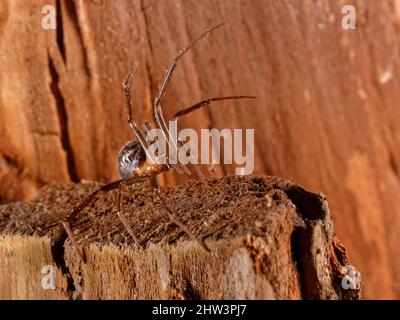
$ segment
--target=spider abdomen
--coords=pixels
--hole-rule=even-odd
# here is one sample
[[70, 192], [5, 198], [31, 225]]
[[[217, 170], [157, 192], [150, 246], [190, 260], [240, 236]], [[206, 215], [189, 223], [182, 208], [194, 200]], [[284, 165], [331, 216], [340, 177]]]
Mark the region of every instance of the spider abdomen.
[[118, 155], [117, 162], [117, 167], [119, 174], [121, 178], [126, 179], [131, 177], [136, 174], [136, 173], [142, 166], [146, 160], [146, 154], [139, 141], [135, 140], [129, 142], [123, 146]]

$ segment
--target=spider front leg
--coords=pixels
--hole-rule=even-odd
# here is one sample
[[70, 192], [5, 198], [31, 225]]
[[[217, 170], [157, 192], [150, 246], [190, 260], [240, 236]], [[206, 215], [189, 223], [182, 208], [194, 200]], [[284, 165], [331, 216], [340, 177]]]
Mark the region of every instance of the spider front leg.
[[169, 206], [168, 206], [163, 194], [162, 194], [161, 190], [157, 188], [157, 189], [154, 190], [156, 195], [160, 201], [164, 208], [168, 214], [170, 220], [183, 230], [193, 241], [195, 241], [199, 242], [203, 249], [209, 252], [211, 251], [205, 243], [203, 239], [202, 238], [200, 239], [193, 234], [180, 220]]
[[[187, 46], [178, 52], [178, 53], [174, 58], [167, 71], [166, 75], [159, 91], [154, 100], [153, 108], [153, 112], [157, 125], [161, 129], [170, 149], [172, 149], [176, 154], [178, 147], [172, 138], [172, 145], [169, 143], [171, 135], [165, 122], [161, 106], [161, 102], [162, 98], [166, 91], [166, 90], [181, 57], [188, 51], [198, 42], [202, 39], [207, 36], [213, 31], [218, 28], [224, 25], [224, 23], [220, 23], [204, 32], [194, 40]], [[190, 171], [183, 165], [178, 162], [176, 168], [179, 174], [183, 170], [186, 174], [191, 175]], [[171, 165], [167, 162], [168, 168], [171, 169]]]
[[123, 186], [124, 185], [142, 182], [148, 179], [148, 177], [140, 176], [135, 176], [133, 177], [119, 180], [97, 187], [81, 200], [75, 208], [62, 220], [62, 224], [74, 248], [83, 262], [86, 263], [86, 256], [83, 250], [80, 250], [72, 229], [71, 224], [72, 220], [93, 200], [98, 193], [102, 193], [110, 191]]
[[237, 96], [233, 96], [215, 97], [209, 98], [201, 101], [189, 107], [183, 109], [177, 112], [172, 119], [172, 121], [173, 121], [185, 115], [209, 105], [213, 104], [215, 102], [225, 100], [249, 99], [257, 99], [257, 97], [253, 96], [249, 96], [239, 95]]
[[[176, 155], [177, 155], [178, 151], [178, 147], [169, 130], [164, 119], [163, 113], [160, 105], [159, 105], [155, 107], [155, 115], [156, 121], [158, 124], [169, 147], [168, 154], [170, 154], [171, 150], [171, 148]], [[183, 165], [178, 161], [177, 162], [176, 169], [179, 174], [183, 173], [182, 172], [182, 171], [191, 176], [191, 172]], [[170, 162], [170, 159], [167, 155], [167, 165], [169, 170], [171, 170], [172, 166]], [[171, 139], [172, 143], [171, 145], [170, 141]]]
[[62, 224], [73, 246], [81, 259], [85, 264], [86, 262], [86, 256], [83, 250], [80, 250], [77, 242], [73, 234], [71, 223], [72, 219], [76, 217], [78, 214], [80, 212], [94, 199], [95, 195], [101, 191], [104, 187], [105, 186], [102, 186], [97, 188], [86, 196], [78, 204], [67, 217], [63, 219]]
[[[243, 96], [235, 96], [215, 97], [206, 99], [199, 102], [189, 107], [183, 109], [177, 112], [172, 119], [172, 121], [177, 121], [177, 119], [194, 111], [202, 108], [212, 104], [215, 102], [225, 100], [247, 99], [256, 99], [256, 97], [254, 96], [247, 96], [241, 95]], [[215, 169], [213, 165], [209, 165], [208, 167], [210, 172], [214, 177], [215, 175]], [[187, 151], [186, 146], [178, 142], [179, 146], [179, 147], [183, 147], [185, 151]], [[197, 167], [195, 166], [197, 172], [202, 174], [200, 170], [197, 170]]]
[[213, 31], [218, 28], [224, 25], [224, 23], [221, 23], [205, 31], [188, 45], [188, 46], [179, 51], [177, 55], [174, 58], [171, 64], [167, 70], [167, 73], [159, 92], [155, 98], [154, 105], [154, 107], [160, 105], [161, 100], [173, 75], [174, 72], [181, 57], [198, 42], [202, 39], [207, 36]]
[[137, 237], [126, 219], [124, 214], [123, 213], [122, 190], [121, 186], [118, 189], [117, 199], [116, 200], [118, 209], [117, 214], [123, 225], [133, 240], [136, 245], [142, 249], [144, 249], [144, 248], [140, 243]]
[[128, 123], [135, 135], [137, 139], [140, 143], [143, 149], [146, 153], [148, 159], [155, 163], [155, 159], [154, 159], [153, 155], [148, 152], [148, 144], [142, 131], [139, 125], [134, 121], [132, 113], [133, 107], [132, 101], [131, 99], [130, 84], [133, 76], [138, 67], [139, 63], [136, 62], [124, 80], [123, 79], [122, 86], [123, 94], [125, 98], [125, 106], [127, 114], [127, 119]]
[[62, 222], [62, 224], [64, 228], [67, 233], [68, 237], [72, 243], [72, 244], [79, 256], [83, 263], [86, 263], [87, 261], [86, 256], [84, 250], [80, 250], [80, 249], [76, 240], [74, 236], [71, 228], [70, 223], [68, 219], [64, 219]]

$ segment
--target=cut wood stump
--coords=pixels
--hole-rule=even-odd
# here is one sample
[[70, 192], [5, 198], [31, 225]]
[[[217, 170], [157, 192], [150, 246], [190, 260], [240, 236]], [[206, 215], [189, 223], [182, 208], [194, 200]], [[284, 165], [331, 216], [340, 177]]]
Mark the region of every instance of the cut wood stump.
[[[335, 229], [364, 278], [363, 297], [367, 299], [400, 299], [399, 231], [400, 227], [400, 107], [400, 64], [399, 45], [400, 23], [400, 0], [373, 1], [237, 0], [168, 1], [148, 0], [53, 0], [31, 1], [0, 0], [0, 203], [33, 199], [40, 188], [52, 182], [111, 181], [116, 179], [115, 159], [121, 147], [134, 136], [126, 121], [121, 84], [135, 60], [141, 62], [131, 86], [135, 121], [155, 123], [151, 106], [165, 75], [164, 71], [178, 51], [207, 28], [222, 22], [227, 24], [185, 54], [176, 71], [163, 101], [163, 110], [167, 120], [182, 108], [209, 97], [242, 94], [258, 96], [256, 101], [227, 101], [180, 119], [178, 129], [193, 128], [199, 133], [201, 129], [254, 128], [254, 173], [284, 176], [312, 190], [323, 190], [329, 199], [336, 223]], [[52, 5], [56, 13], [56, 29], [43, 29], [42, 21], [49, 15], [42, 10]], [[345, 8], [349, 4], [356, 11], [356, 29], [342, 28], [342, 22], [348, 18]], [[160, 176], [161, 184], [175, 185], [186, 182], [185, 175], [169, 174]], [[218, 176], [234, 172], [234, 165], [216, 166]]]
[[[80, 249], [84, 251], [87, 261], [83, 262], [59, 222], [97, 184], [55, 184], [45, 187], [36, 199], [29, 203], [21, 202], [0, 206], [0, 299], [7, 299], [356, 299], [360, 296], [359, 277], [354, 288], [342, 284], [347, 274], [343, 267], [350, 264], [345, 250], [334, 235], [332, 221], [325, 197], [311, 192], [280, 178], [263, 176], [249, 178], [229, 176], [219, 179], [214, 178], [202, 181], [191, 181], [179, 187], [162, 187], [168, 204], [190, 230], [210, 248], [209, 253], [196, 241], [192, 240], [170, 220], [162, 205], [145, 184], [123, 188], [123, 212], [144, 249], [136, 246], [118, 218], [114, 200], [118, 191], [100, 194], [77, 217], [71, 224]], [[52, 273], [54, 288], [45, 287]]]

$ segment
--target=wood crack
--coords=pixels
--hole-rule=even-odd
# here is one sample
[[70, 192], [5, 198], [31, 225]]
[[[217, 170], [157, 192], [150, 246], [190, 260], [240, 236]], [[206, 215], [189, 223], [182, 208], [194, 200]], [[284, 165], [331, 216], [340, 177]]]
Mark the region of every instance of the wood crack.
[[54, 98], [56, 106], [57, 112], [60, 128], [60, 137], [62, 146], [66, 154], [67, 165], [68, 171], [70, 178], [74, 183], [79, 181], [77, 173], [75, 161], [74, 154], [69, 137], [68, 128], [68, 119], [65, 104], [64, 98], [61, 91], [59, 87], [59, 76], [53, 62], [49, 54], [48, 59], [48, 63], [49, 71], [51, 79], [50, 88]]
[[400, 180], [400, 172], [393, 153], [390, 153], [390, 167], [392, 171], [397, 178], [398, 179]]
[[64, 37], [63, 24], [62, 15], [61, 4], [60, 0], [56, 0], [56, 16], [57, 22], [56, 26], [57, 44], [61, 55], [65, 64], [66, 61], [65, 48], [64, 41]]
[[65, 4], [65, 11], [68, 16], [71, 20], [71, 24], [75, 30], [76, 31], [78, 40], [81, 48], [83, 52], [82, 51], [83, 64], [85, 71], [89, 79], [89, 83], [92, 76], [91, 69], [89, 65], [88, 53], [86, 48], [81, 26], [79, 22], [78, 15], [78, 11], [76, 6], [75, 1], [66, 1]]
[[69, 299], [76, 299], [77, 297], [76, 293], [78, 293], [74, 281], [73, 277], [72, 277], [66, 262], [65, 259], [65, 249], [64, 245], [67, 238], [66, 230], [60, 229], [60, 232], [56, 236], [51, 239], [51, 254], [54, 262], [60, 269], [67, 282], [66, 292]]

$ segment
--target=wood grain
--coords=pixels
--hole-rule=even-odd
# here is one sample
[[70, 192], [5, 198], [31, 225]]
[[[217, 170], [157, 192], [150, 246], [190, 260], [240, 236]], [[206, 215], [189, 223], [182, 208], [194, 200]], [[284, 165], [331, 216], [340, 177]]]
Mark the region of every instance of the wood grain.
[[[226, 102], [215, 108], [205, 109], [182, 119], [181, 128], [255, 128], [255, 172], [283, 176], [312, 190], [321, 191], [329, 197], [337, 232], [363, 276], [365, 283], [364, 298], [399, 298], [400, 268], [398, 261], [400, 218], [400, 206], [397, 198], [400, 193], [400, 141], [399, 76], [395, 71], [399, 66], [398, 46], [400, 7], [399, 1], [313, 1], [309, 0], [257, 1], [244, 0], [164, 1], [10, 1], [3, 1], [0, 10], [0, 192], [2, 202], [32, 198], [40, 187], [52, 181], [109, 180], [116, 178], [115, 157], [120, 147], [132, 137], [122, 107], [121, 81], [134, 61], [141, 61], [141, 66], [134, 83], [135, 118], [139, 121], [152, 121], [151, 102], [164, 75], [164, 71], [175, 53], [203, 30], [222, 21], [227, 25], [198, 45], [181, 63], [166, 97], [164, 107], [168, 115], [209, 96], [248, 94], [259, 96], [257, 102]], [[59, 23], [57, 31], [41, 29], [41, 7], [46, 4], [58, 5]], [[357, 8], [357, 30], [341, 29], [341, 6], [352, 3]], [[170, 175], [162, 178], [165, 184], [181, 183], [187, 178]], [[219, 176], [233, 171], [231, 166], [219, 169]]]
[[[140, 242], [140, 247], [135, 244], [117, 217], [114, 199], [116, 192], [102, 193], [70, 222], [78, 249], [67, 236], [60, 222], [80, 198], [95, 188], [95, 184], [60, 184], [47, 187], [30, 203], [19, 202], [0, 206], [0, 299], [242, 299], [358, 299], [360, 295], [360, 278], [355, 278], [356, 289], [342, 287], [342, 279], [346, 276], [343, 267], [350, 262], [345, 250], [334, 235], [332, 221], [326, 199], [280, 178], [263, 176], [250, 178], [232, 176], [187, 183], [176, 187], [160, 187], [169, 207], [181, 221], [199, 240], [192, 239], [169, 219], [162, 204], [154, 199], [155, 195], [144, 186], [126, 187], [122, 190], [124, 202], [123, 215]], [[44, 265], [55, 272], [53, 289], [42, 284]], [[86, 262], [82, 260], [77, 249], [85, 254]], [[209, 251], [199, 244], [201, 238], [207, 246]]]

